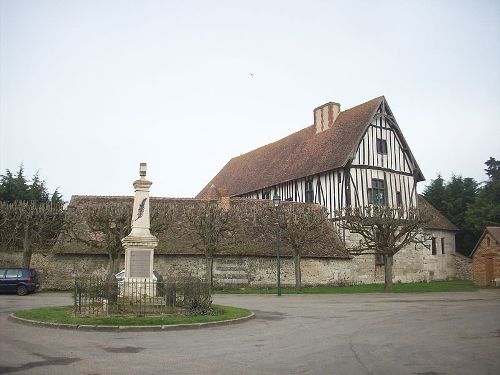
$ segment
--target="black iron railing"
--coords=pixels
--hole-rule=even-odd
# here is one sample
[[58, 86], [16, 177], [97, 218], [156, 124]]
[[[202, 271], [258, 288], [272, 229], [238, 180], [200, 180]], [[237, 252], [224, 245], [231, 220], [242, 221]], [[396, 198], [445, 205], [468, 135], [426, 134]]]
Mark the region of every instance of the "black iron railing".
[[196, 279], [158, 281], [147, 279], [138, 279], [119, 281], [108, 281], [98, 278], [76, 278], [75, 282], [74, 297], [74, 314], [88, 316], [113, 315], [133, 315], [138, 316], [187, 313], [191, 315], [193, 312], [206, 313], [211, 309], [211, 297], [209, 284]]

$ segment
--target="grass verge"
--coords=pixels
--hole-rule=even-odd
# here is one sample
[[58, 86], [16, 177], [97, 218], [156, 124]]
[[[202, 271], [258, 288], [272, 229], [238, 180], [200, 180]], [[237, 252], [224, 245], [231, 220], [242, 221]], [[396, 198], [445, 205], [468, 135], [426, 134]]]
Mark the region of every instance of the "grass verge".
[[[474, 291], [480, 289], [470, 281], [438, 281], [426, 283], [394, 283], [392, 293], [416, 293], [439, 292], [457, 292]], [[303, 288], [302, 294], [345, 294], [368, 293], [384, 293], [384, 284], [362, 284], [360, 285], [313, 287]], [[215, 291], [215, 294], [276, 294], [276, 288], [271, 289], [232, 289]], [[282, 288], [282, 294], [296, 294], [295, 288]]]
[[200, 323], [222, 321], [245, 317], [252, 313], [248, 310], [231, 306], [215, 305], [212, 306], [217, 315], [189, 316], [177, 316], [137, 317], [133, 316], [121, 317], [108, 316], [98, 317], [76, 317], [72, 315], [72, 306], [66, 306], [46, 307], [19, 311], [14, 314], [18, 317], [42, 322], [66, 324], [89, 325], [128, 326], [140, 326], [165, 325]]

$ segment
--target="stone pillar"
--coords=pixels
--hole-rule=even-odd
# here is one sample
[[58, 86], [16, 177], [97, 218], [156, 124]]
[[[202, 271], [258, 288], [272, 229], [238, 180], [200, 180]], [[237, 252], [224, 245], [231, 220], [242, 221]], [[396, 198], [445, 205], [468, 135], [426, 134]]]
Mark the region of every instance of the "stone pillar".
[[[143, 283], [145, 288], [143, 294], [150, 295], [154, 295], [154, 288], [145, 287], [148, 284], [153, 284], [153, 270], [154, 250], [158, 243], [158, 239], [150, 233], [149, 193], [152, 182], [146, 180], [146, 163], [140, 163], [140, 179], [133, 183], [135, 191], [131, 228], [131, 233], [126, 237], [122, 239], [122, 243], [125, 249], [125, 282]], [[125, 290], [126, 295], [130, 293]]]

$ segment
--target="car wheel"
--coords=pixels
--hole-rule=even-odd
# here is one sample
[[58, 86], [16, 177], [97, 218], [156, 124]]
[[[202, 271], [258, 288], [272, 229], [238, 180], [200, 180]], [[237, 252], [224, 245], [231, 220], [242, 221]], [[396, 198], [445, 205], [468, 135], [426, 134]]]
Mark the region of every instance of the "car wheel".
[[17, 289], [17, 293], [19, 296], [23, 296], [27, 294], [28, 292], [27, 288], [25, 287], [27, 286], [19, 285]]

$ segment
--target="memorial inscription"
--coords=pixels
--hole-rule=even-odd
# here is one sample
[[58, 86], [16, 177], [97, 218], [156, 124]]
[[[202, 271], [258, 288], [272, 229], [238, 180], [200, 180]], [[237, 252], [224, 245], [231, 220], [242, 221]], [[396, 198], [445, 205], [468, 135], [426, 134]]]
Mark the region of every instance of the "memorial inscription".
[[150, 251], [142, 251], [136, 250], [134, 251], [130, 251], [130, 277], [141, 277], [150, 278]]

